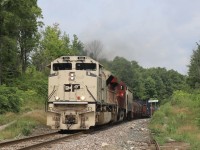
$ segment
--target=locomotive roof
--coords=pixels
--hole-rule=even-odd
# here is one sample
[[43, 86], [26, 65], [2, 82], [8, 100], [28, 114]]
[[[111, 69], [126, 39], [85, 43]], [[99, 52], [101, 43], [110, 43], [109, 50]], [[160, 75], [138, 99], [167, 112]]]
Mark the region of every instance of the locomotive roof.
[[[58, 62], [56, 63], [70, 62], [75, 61], [79, 62], [96, 63], [101, 64], [99, 65], [104, 66], [97, 61], [88, 56], [62, 56], [58, 58], [57, 58], [50, 63]], [[49, 67], [52, 65], [50, 64], [48, 65], [46, 66]]]
[[88, 56], [62, 56], [58, 58], [51, 62], [62, 60], [62, 62], [69, 61], [69, 62], [72, 61], [81, 61], [79, 62], [90, 61], [92, 63], [99, 63], [99, 62], [95, 60]]

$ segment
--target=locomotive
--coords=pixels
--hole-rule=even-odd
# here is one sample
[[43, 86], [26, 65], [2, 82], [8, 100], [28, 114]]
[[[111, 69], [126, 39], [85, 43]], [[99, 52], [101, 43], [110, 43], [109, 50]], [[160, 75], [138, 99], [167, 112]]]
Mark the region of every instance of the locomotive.
[[58, 58], [51, 62], [50, 69], [50, 74], [48, 80], [48, 100], [46, 105], [47, 111], [47, 125], [53, 129], [66, 130], [86, 130], [93, 126], [106, 124], [112, 122], [122, 121], [126, 119], [131, 119], [142, 115], [143, 110], [141, 105], [133, 100], [133, 95], [131, 91], [128, 87], [124, 82], [120, 81], [107, 70], [104, 69], [102, 64], [95, 60], [87, 56], [62, 56]]

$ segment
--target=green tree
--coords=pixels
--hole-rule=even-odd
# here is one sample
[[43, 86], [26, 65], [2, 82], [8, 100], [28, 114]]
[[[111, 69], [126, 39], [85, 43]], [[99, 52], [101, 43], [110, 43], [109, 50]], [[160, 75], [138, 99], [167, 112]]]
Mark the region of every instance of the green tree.
[[78, 55], [86, 55], [86, 52], [84, 51], [84, 47], [82, 42], [78, 39], [77, 35], [74, 34], [73, 37], [72, 44], [71, 48], [73, 52], [73, 54]]
[[134, 98], [139, 99], [143, 99], [144, 97], [145, 92], [144, 81], [142, 78], [142, 74], [144, 70], [136, 61], [131, 61], [131, 68], [130, 68], [132, 71], [132, 87], [131, 87], [133, 90], [133, 94]]
[[17, 39], [20, 56], [21, 67], [22, 69], [22, 73], [25, 73], [26, 69], [28, 65], [30, 54], [34, 49], [39, 40], [38, 37], [38, 26], [42, 26], [42, 22], [37, 20], [40, 18], [42, 18], [42, 13], [41, 9], [37, 6], [37, 0], [17, 0], [19, 1], [15, 1], [13, 5], [17, 8], [16, 10], [16, 14], [15, 14], [18, 21], [17, 23], [18, 27], [18, 35]]
[[5, 83], [10, 84], [12, 79], [18, 75], [19, 75], [20, 69], [22, 73], [24, 73], [28, 64], [30, 51], [31, 52], [34, 48], [37, 41], [37, 33], [38, 25], [41, 25], [41, 22], [37, 20], [42, 16], [41, 13], [41, 9], [37, 5], [37, 0], [20, 0], [16, 1], [10, 0], [1, 0], [0, 3], [0, 84]]
[[117, 57], [119, 56], [115, 57], [112, 63], [111, 68], [111, 72], [124, 82], [130, 87], [134, 86], [133, 85], [132, 79], [133, 75], [133, 73], [131, 69], [131, 62], [130, 62], [124, 58], [122, 57]]
[[20, 111], [20, 107], [21, 103], [20, 98], [17, 94], [18, 89], [14, 87], [8, 87], [4, 85], [0, 86], [0, 114], [7, 112], [18, 112]]
[[51, 28], [51, 26], [47, 26], [44, 31], [41, 32], [40, 37], [40, 42], [39, 47], [35, 50], [33, 55], [32, 56], [32, 62], [36, 67], [36, 69], [40, 71], [44, 71], [46, 70], [46, 66], [53, 60], [61, 56], [72, 55], [81, 55], [82, 52], [83, 54], [83, 45], [81, 41], [80, 42], [78, 38], [75, 34], [71, 43], [69, 36], [65, 33], [62, 34], [62, 32], [60, 29], [58, 24], [54, 24]]
[[145, 79], [145, 84], [144, 82], [145, 86], [145, 95], [146, 99], [154, 98], [158, 98], [157, 97], [156, 85], [155, 80], [154, 80], [150, 77], [149, 77]]
[[192, 51], [194, 52], [193, 53], [191, 57], [190, 62], [188, 76], [188, 81], [189, 85], [193, 88], [200, 88], [200, 46], [197, 42], [197, 49]]
[[17, 33], [18, 25], [17, 26], [18, 19], [17, 21], [15, 10], [16, 12], [16, 8], [13, 3], [15, 2], [10, 0], [4, 1], [1, 0], [0, 3], [0, 85], [4, 83], [10, 83], [10, 80], [14, 77], [18, 75], [18, 67], [19, 63], [18, 59], [17, 42]]

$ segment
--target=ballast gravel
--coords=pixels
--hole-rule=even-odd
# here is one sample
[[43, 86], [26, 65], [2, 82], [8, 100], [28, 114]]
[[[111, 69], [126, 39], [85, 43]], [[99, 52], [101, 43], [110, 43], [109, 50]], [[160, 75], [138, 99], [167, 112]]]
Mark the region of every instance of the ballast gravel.
[[151, 140], [150, 131], [148, 130], [148, 126], [150, 119], [137, 119], [139, 120], [134, 120], [116, 125], [112, 126], [111, 128], [105, 129], [106, 130], [96, 132], [92, 134], [86, 134], [76, 139], [68, 141], [63, 141], [56, 144], [49, 145], [49, 146], [45, 148], [40, 148], [43, 150], [49, 149], [52, 150], [146, 150], [151, 149], [150, 146]]

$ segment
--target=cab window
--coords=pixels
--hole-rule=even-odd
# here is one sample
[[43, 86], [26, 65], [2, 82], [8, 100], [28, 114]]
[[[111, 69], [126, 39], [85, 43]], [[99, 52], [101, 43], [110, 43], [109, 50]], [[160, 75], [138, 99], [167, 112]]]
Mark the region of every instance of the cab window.
[[53, 71], [64, 70], [72, 70], [72, 64], [70, 63], [54, 63], [53, 66]]
[[76, 63], [76, 70], [96, 70], [96, 64], [94, 63]]

